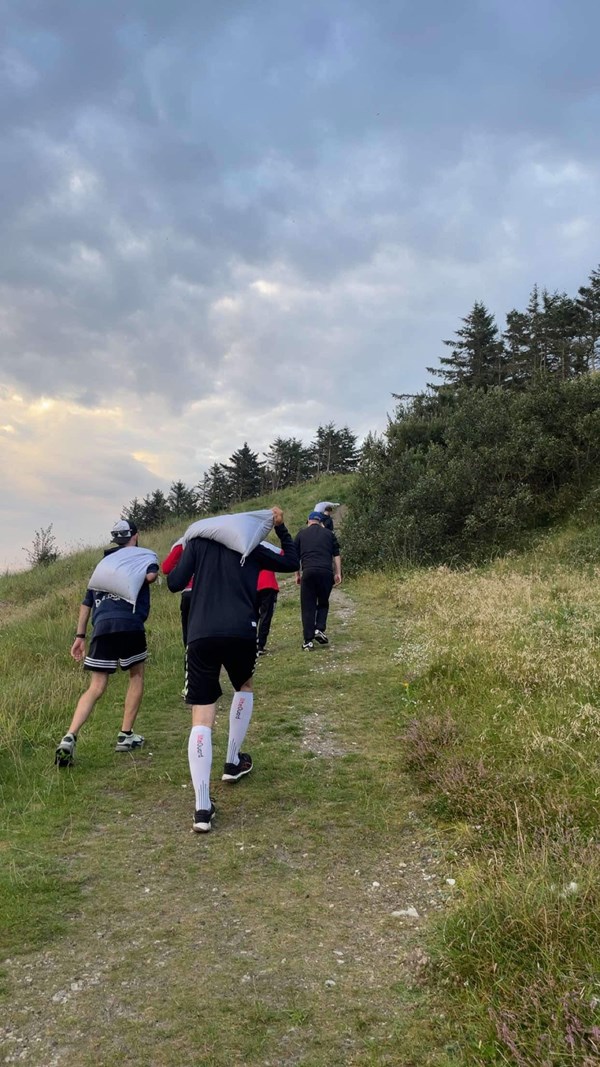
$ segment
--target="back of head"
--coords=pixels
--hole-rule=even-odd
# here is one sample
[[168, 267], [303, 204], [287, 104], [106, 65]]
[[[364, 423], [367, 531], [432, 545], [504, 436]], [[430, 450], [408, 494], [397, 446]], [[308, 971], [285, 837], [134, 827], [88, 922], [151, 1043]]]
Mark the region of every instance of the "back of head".
[[111, 541], [118, 546], [122, 547], [128, 544], [132, 537], [138, 533], [138, 529], [135, 523], [129, 520], [120, 519], [113, 527], [111, 531]]
[[321, 512], [315, 511], [311, 511], [308, 516], [308, 522], [311, 523], [313, 522], [322, 524], [324, 516]]

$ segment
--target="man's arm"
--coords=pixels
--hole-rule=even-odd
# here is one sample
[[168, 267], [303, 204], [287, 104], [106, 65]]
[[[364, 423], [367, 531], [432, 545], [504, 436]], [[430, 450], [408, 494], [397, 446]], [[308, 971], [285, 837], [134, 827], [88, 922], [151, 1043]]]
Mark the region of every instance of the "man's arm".
[[181, 542], [176, 542], [165, 559], [162, 562], [161, 566], [163, 574], [167, 575], [172, 571], [179, 561], [183, 553], [183, 546]]
[[290, 534], [283, 522], [283, 511], [278, 507], [273, 507], [274, 525], [275, 532], [280, 541], [282, 551], [281, 555], [276, 555], [270, 550], [259, 545], [252, 554], [262, 569], [281, 572], [291, 573], [299, 569], [299, 558], [294, 543]]
[[158, 574], [158, 565], [152, 565], [148, 570], [146, 574], [145, 579], [148, 584], [152, 584], [157, 578]]
[[196, 544], [193, 538], [185, 548], [178, 563], [174, 568], [167, 576], [167, 583], [168, 587], [171, 592], [180, 592], [186, 588], [190, 580], [194, 575], [197, 563], [196, 558]]
[[338, 585], [342, 582], [341, 569], [341, 558], [339, 554], [333, 557], [334, 569], [334, 584]]
[[70, 651], [71, 656], [77, 661], [81, 661], [85, 656], [85, 636], [87, 625], [91, 611], [91, 607], [84, 603], [80, 607], [77, 624], [77, 635], [83, 636], [76, 636]]

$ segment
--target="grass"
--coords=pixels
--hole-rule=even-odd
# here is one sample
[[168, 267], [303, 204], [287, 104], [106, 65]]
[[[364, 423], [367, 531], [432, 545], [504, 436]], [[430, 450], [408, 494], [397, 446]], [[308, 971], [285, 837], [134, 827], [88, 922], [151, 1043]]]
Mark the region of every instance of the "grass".
[[[588, 1067], [599, 1062], [600, 947], [598, 822], [600, 601], [596, 592], [600, 529], [587, 520], [541, 537], [528, 552], [460, 573], [443, 568], [345, 581], [332, 612], [330, 649], [301, 653], [297, 590], [285, 580], [271, 634], [274, 654], [258, 663], [256, 709], [249, 740], [257, 771], [233, 789], [216, 782], [217, 829], [204, 840], [189, 834], [191, 805], [186, 756], [188, 716], [180, 701], [181, 663], [178, 598], [155, 587], [148, 634], [152, 655], [140, 725], [150, 744], [136, 755], [114, 755], [125, 681], [116, 677], [81, 736], [76, 767], [62, 775], [51, 766], [52, 752], [82, 687], [81, 672], [67, 657], [77, 606], [96, 553], [82, 553], [41, 572], [0, 578], [0, 715], [3, 727], [0, 891], [7, 1020], [0, 1029], [7, 1055], [25, 1052], [29, 1063], [146, 1064], [350, 1065]], [[319, 495], [344, 500], [344, 484], [331, 481], [281, 494], [288, 524], [295, 532]], [[163, 556], [181, 530], [173, 526], [144, 539]], [[217, 725], [215, 765], [225, 756], [227, 696]], [[419, 920], [391, 915], [412, 905]]]
[[[29, 1063], [121, 1064], [269, 1064], [454, 1065], [435, 995], [419, 985], [408, 957], [419, 936], [414, 922], [391, 918], [395, 906], [415, 903], [424, 915], [431, 896], [440, 907], [444, 896], [427, 889], [421, 870], [435, 867], [438, 852], [427, 822], [420, 824], [418, 797], [398, 772], [394, 741], [398, 708], [387, 616], [372, 612], [357, 641], [355, 589], [342, 587], [331, 621], [332, 646], [309, 657], [302, 652], [298, 596], [293, 580], [285, 580], [273, 624], [271, 655], [258, 663], [256, 709], [248, 742], [257, 766], [252, 776], [232, 788], [216, 780], [217, 828], [206, 840], [189, 833], [193, 805], [186, 756], [189, 716], [180, 699], [182, 664], [178, 600], [163, 584], [152, 591], [147, 689], [139, 723], [149, 742], [138, 754], [114, 754], [126, 680], [116, 677], [79, 738], [76, 767], [61, 774], [52, 765], [53, 751], [83, 684], [81, 670], [67, 658], [77, 608], [93, 559], [85, 553], [70, 560], [54, 584], [42, 573], [37, 591], [30, 576], [24, 577], [27, 602], [21, 601], [16, 578], [0, 591], [6, 610], [1, 643], [11, 696], [4, 705], [3, 806], [0, 826], [3, 981], [7, 1000], [0, 1035], [4, 1056], [24, 1053]], [[215, 734], [215, 768], [224, 759], [229, 701], [224, 697]], [[283, 500], [291, 530], [300, 526], [314, 494], [310, 500]], [[176, 531], [164, 530], [148, 541], [165, 554]]]
[[431, 809], [455, 832], [457, 844], [457, 903], [447, 918], [431, 935], [431, 951], [456, 1012], [463, 1015], [463, 1037], [469, 1062], [485, 1064], [552, 1065], [597, 1063], [600, 1057], [600, 923], [598, 905], [600, 854], [597, 841], [600, 752], [599, 661], [600, 601], [594, 593], [600, 550], [598, 527], [582, 530], [575, 524], [539, 541], [528, 554], [499, 561], [492, 566], [455, 573], [443, 568], [404, 576], [397, 586], [399, 658], [405, 675], [405, 693], [415, 712], [403, 733], [405, 764], [430, 798]]

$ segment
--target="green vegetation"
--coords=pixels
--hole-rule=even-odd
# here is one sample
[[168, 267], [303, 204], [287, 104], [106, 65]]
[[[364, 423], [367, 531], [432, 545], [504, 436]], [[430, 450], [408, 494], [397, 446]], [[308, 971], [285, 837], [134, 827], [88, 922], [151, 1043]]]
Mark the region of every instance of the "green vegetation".
[[[140, 725], [150, 744], [133, 757], [113, 753], [125, 681], [116, 677], [81, 736], [76, 767], [62, 774], [52, 766], [53, 749], [84, 682], [68, 653], [79, 598], [97, 554], [91, 550], [0, 581], [0, 619], [3, 815], [0, 827], [3, 977], [9, 1022], [0, 1035], [12, 1055], [18, 1034], [34, 1063], [45, 1063], [52, 1048], [82, 1064], [153, 1063], [159, 1046], [162, 1064], [325, 1064], [555, 1067], [598, 1062], [600, 983], [599, 856], [596, 841], [600, 759], [597, 650], [600, 604], [594, 593], [600, 558], [600, 532], [590, 495], [586, 511], [553, 533], [540, 535], [527, 551], [483, 567], [452, 571], [445, 567], [363, 576], [342, 586], [331, 615], [332, 648], [308, 656], [300, 651], [298, 600], [293, 580], [284, 581], [273, 629], [273, 657], [260, 661], [251, 745], [258, 769], [239, 789], [216, 784], [217, 828], [207, 841], [191, 836], [186, 754], [188, 715], [180, 703], [181, 665], [178, 598], [155, 588], [148, 636], [153, 653]], [[292, 531], [302, 524], [315, 494], [347, 499], [353, 479], [341, 476], [278, 493]], [[163, 555], [181, 530], [174, 525], [143, 539]], [[226, 741], [227, 696], [216, 733], [218, 766]], [[127, 1046], [111, 1018], [127, 1020]], [[413, 906], [419, 918], [392, 916]]]

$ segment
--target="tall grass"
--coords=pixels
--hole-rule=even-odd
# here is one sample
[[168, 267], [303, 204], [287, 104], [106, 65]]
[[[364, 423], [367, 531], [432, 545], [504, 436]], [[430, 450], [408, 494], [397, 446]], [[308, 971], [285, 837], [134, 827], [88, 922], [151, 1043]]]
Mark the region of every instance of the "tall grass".
[[600, 854], [597, 837], [600, 784], [600, 600], [596, 587], [598, 572], [589, 547], [600, 542], [597, 530], [563, 530], [524, 556], [507, 559], [487, 568], [453, 572], [445, 568], [409, 574], [397, 584], [398, 622], [398, 663], [404, 677], [406, 723], [402, 739], [405, 763], [429, 795], [433, 809], [454, 829], [457, 842], [457, 903], [432, 937], [432, 953], [463, 1026], [467, 1063], [508, 1063], [531, 1067], [600, 1063]]

